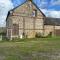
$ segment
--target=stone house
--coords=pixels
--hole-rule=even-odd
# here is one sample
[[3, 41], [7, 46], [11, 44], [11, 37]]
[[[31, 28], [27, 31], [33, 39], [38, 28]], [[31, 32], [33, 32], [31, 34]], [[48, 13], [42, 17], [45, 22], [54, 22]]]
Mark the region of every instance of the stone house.
[[[40, 33], [43, 37], [44, 36], [48, 35], [51, 31], [53, 36], [54, 34], [54, 28], [53, 24], [52, 26], [48, 24], [44, 24], [46, 23], [46, 17], [43, 13], [31, 0], [28, 0], [21, 5], [9, 11], [8, 14], [6, 21], [7, 33], [7, 38], [12, 40], [12, 38], [21, 38], [21, 36], [24, 37], [30, 38], [34, 38], [36, 34], [36, 33]], [[47, 29], [48, 29], [48, 30], [47, 31]]]
[[56, 18], [46, 17], [45, 21], [44, 22], [45, 35], [45, 36], [48, 35], [51, 31], [52, 35], [53, 36], [60, 36], [60, 18]]

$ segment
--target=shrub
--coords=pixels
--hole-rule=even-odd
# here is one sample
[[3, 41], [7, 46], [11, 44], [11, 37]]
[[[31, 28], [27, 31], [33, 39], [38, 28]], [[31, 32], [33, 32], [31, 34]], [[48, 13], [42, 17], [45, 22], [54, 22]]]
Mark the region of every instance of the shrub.
[[47, 37], [52, 37], [52, 32], [50, 32]]
[[35, 37], [38, 38], [39, 38], [43, 37], [41, 33], [36, 33]]

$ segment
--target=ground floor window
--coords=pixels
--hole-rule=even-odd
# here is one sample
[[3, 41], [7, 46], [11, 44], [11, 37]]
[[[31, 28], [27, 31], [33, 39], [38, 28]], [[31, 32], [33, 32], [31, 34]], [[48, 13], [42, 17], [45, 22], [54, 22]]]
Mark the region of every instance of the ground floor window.
[[12, 30], [13, 35], [19, 35], [19, 24], [13, 24], [13, 32]]

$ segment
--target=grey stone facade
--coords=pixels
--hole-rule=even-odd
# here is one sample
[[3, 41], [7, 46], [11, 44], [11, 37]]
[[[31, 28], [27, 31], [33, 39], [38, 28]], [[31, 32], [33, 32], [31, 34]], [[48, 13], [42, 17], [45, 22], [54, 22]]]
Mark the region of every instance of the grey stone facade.
[[[50, 24], [46, 25], [45, 24], [46, 17], [42, 12], [34, 3], [29, 0], [28, 0], [20, 6], [17, 7], [10, 11], [9, 11], [6, 22], [7, 32], [7, 38], [12, 40], [12, 38], [24, 38], [22, 37], [31, 38], [35, 38], [36, 33], [40, 33], [41, 35], [46, 36], [51, 32], [52, 32], [52, 35], [56, 34], [58, 34], [54, 32], [58, 30], [55, 30], [60, 26], [48, 25]], [[58, 31], [59, 33], [60, 28], [59, 29]]]
[[19, 37], [24, 34], [26, 36], [28, 37], [26, 38], [34, 38], [36, 33], [38, 33], [36, 32], [40, 33], [38, 32], [43, 33], [44, 22], [45, 16], [37, 7], [35, 4], [30, 1], [28, 1], [26, 2], [20, 6], [19, 6], [16, 8], [10, 11], [9, 10], [8, 16], [6, 21], [7, 25], [6, 23], [7, 29], [7, 37], [10, 39], [17, 37]]

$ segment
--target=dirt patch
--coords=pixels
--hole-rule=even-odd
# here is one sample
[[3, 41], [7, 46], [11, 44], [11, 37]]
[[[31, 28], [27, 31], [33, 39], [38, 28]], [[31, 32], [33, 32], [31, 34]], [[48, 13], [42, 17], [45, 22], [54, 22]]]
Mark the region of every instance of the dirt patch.
[[1, 56], [0, 54], [0, 60], [4, 60], [5, 58], [5, 56]]

